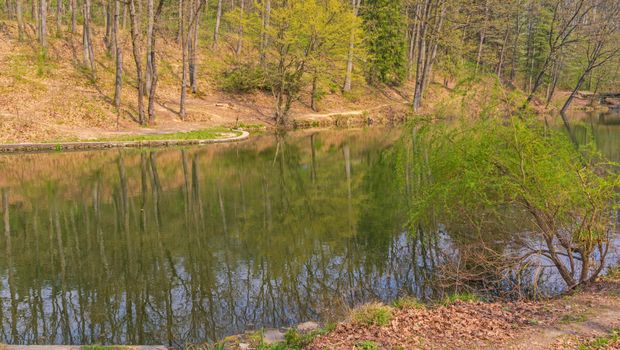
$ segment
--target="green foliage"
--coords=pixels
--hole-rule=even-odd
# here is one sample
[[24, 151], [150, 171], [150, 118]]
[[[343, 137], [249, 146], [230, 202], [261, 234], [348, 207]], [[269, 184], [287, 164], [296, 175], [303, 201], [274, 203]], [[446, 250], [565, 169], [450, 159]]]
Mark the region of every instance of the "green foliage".
[[221, 89], [227, 92], [238, 93], [245, 93], [257, 90], [264, 90], [269, 89], [269, 85], [265, 76], [264, 72], [261, 67], [250, 64], [241, 64], [231, 67], [222, 73], [220, 81], [220, 85]]
[[335, 324], [328, 324], [326, 326], [310, 332], [305, 333], [301, 333], [293, 328], [289, 329], [285, 334], [286, 344], [289, 349], [293, 350], [297, 350], [302, 349], [308, 345], [318, 336], [327, 334], [335, 329]]
[[312, 79], [306, 79], [309, 73], [322, 75], [335, 74], [334, 67], [344, 62], [349, 45], [350, 34], [359, 26], [358, 20], [353, 14], [348, 7], [338, 0], [292, 0], [272, 9], [270, 16], [270, 26], [266, 29], [264, 34], [268, 45], [264, 50], [266, 71], [267, 76], [272, 77], [271, 89], [275, 97], [275, 112], [276, 120], [279, 125], [285, 124], [292, 102], [298, 98], [299, 94]]
[[406, 23], [404, 13], [404, 6], [402, 0], [368, 0], [362, 9], [362, 17], [364, 21], [365, 41], [369, 55], [368, 69], [368, 80], [372, 83], [380, 82], [397, 85], [401, 83], [405, 76], [406, 72], [406, 60], [405, 53], [406, 49], [405, 40]]
[[[561, 236], [573, 243], [584, 259], [590, 259], [595, 247], [608, 241], [610, 210], [617, 196], [614, 190], [619, 183], [618, 176], [613, 174], [608, 163], [602, 161], [592, 147], [585, 147], [578, 151], [565, 133], [548, 129], [537, 120], [515, 118], [507, 119], [485, 118], [472, 122], [458, 122], [453, 126], [426, 124], [417, 125], [409, 141], [416, 145], [410, 161], [414, 168], [412, 178], [417, 180], [411, 205], [410, 223], [415, 230], [421, 227], [433, 231], [442, 223], [448, 232], [476, 235], [486, 234], [496, 237], [501, 234], [514, 234], [530, 231], [545, 237]], [[564, 274], [562, 262], [558, 259], [553, 261], [569, 286], [583, 281], [573, 281], [568, 273]]]
[[394, 307], [400, 309], [408, 309], [423, 308], [424, 304], [417, 299], [413, 297], [402, 297], [404, 298], [399, 298], [394, 301], [393, 304]]
[[620, 329], [614, 329], [609, 335], [601, 337], [596, 338], [593, 340], [585, 344], [580, 344], [578, 350], [597, 350], [610, 349], [614, 348], [620, 344]]
[[160, 134], [127, 135], [116, 137], [103, 139], [99, 139], [96, 141], [144, 141], [167, 140], [201, 140], [221, 138], [223, 134], [234, 133], [236, 136], [241, 134], [239, 132], [224, 128], [213, 128], [209, 129], [204, 129], [185, 132], [168, 133]]
[[393, 316], [391, 308], [380, 303], [370, 303], [361, 306], [353, 311], [351, 316], [353, 320], [357, 323], [367, 325], [372, 325], [383, 326], [388, 324], [391, 320]]
[[473, 302], [480, 301], [480, 298], [476, 295], [472, 293], [454, 293], [446, 296], [442, 299], [441, 304], [446, 305], [450, 305], [456, 302]]
[[372, 341], [366, 340], [367, 341], [362, 341], [356, 345], [356, 349], [361, 350], [379, 350], [381, 349], [378, 344]]

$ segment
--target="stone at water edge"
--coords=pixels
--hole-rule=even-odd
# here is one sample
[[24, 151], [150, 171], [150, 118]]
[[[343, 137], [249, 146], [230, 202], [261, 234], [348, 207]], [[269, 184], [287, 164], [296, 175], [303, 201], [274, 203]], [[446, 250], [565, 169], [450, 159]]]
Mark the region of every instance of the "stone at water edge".
[[274, 329], [269, 329], [271, 330], [266, 330], [263, 334], [263, 342], [267, 344], [272, 344], [281, 342], [285, 341], [285, 333], [281, 332], [280, 330]]
[[298, 325], [297, 328], [298, 331], [304, 333], [311, 332], [316, 330], [319, 328], [319, 324], [315, 322], [311, 321], [307, 321], [309, 322], [305, 322]]

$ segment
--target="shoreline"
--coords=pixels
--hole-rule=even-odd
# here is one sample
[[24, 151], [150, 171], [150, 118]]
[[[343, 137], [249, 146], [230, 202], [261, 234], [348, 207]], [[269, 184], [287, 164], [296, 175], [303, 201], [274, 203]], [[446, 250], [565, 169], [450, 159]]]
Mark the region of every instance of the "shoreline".
[[27, 143], [5, 144], [0, 144], [0, 154], [28, 153], [35, 152], [71, 151], [90, 150], [97, 150], [117, 148], [133, 148], [156, 147], [164, 147], [194, 145], [200, 145], [222, 143], [232, 143], [239, 142], [249, 139], [250, 133], [244, 130], [233, 130], [240, 131], [241, 135], [232, 137], [212, 139], [190, 139], [186, 140], [180, 139], [158, 140], [120, 141], [95, 141], [73, 142], [41, 143]]

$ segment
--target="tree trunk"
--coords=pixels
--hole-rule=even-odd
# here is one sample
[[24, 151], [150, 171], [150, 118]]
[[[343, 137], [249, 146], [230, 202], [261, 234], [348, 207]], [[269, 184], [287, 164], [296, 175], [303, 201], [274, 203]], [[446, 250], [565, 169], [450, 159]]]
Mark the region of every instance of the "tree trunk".
[[45, 0], [41, 0], [40, 3], [40, 19], [39, 38], [40, 44], [45, 53], [47, 50], [47, 1]]
[[425, 70], [424, 65], [426, 61], [426, 35], [430, 10], [431, 0], [425, 0], [422, 11], [422, 15], [419, 21], [420, 31], [419, 35], [420, 35], [417, 58], [416, 69], [415, 87], [414, 94], [413, 107], [414, 111], [417, 111], [421, 105], [423, 83], [425, 79], [424, 74]]
[[90, 68], [93, 77], [95, 77], [95, 65], [93, 48], [91, 35], [90, 30], [91, 6], [91, 0], [84, 0], [83, 7], [83, 46], [84, 64]]
[[[145, 93], [149, 94], [151, 90], [153, 70], [153, 61], [152, 63], [154, 53], [152, 48], [153, 38], [154, 16], [155, 18], [153, 0], [147, 0], [147, 17], [146, 58], [145, 86]], [[150, 114], [149, 117], [150, 120]]]
[[18, 25], [18, 39], [19, 41], [23, 41], [25, 29], [23, 16], [22, 5], [22, 0], [16, 0], [16, 14]]
[[263, 67], [265, 63], [265, 51], [267, 44], [267, 28], [269, 27], [271, 8], [271, 0], [263, 0], [264, 4], [264, 7], [262, 11], [261, 39], [260, 44], [259, 50], [260, 54], [260, 63]]
[[314, 112], [318, 111], [318, 73], [316, 69], [315, 68], [312, 80], [311, 101], [311, 107]]
[[112, 0], [108, 0], [104, 7], [105, 31], [104, 39], [104, 43], [106, 50], [107, 55], [111, 56], [113, 50], [112, 27], [113, 16], [112, 9]]
[[[345, 77], [345, 81], [343, 87], [343, 91], [347, 92], [351, 91], [352, 78], [353, 64], [354, 49], [355, 35], [355, 29], [352, 29], [350, 36], [349, 47], [347, 59], [347, 65]], [[356, 17], [358, 14], [361, 0], [352, 0], [353, 13]]]
[[240, 5], [241, 20], [238, 29], [238, 37], [235, 53], [238, 58], [240, 56], [243, 44], [244, 27], [243, 26], [243, 19], [245, 8], [245, 0], [241, 0]]
[[130, 22], [131, 30], [131, 35], [134, 59], [136, 67], [136, 71], [138, 100], [138, 122], [144, 125], [146, 121], [143, 102], [144, 92], [144, 84], [142, 70], [140, 43], [140, 21], [136, 12], [136, 7], [135, 0], [130, 0], [129, 5]]
[[77, 16], [76, 12], [77, 6], [77, 0], [70, 0], [71, 20], [71, 33], [74, 34], [77, 32]]
[[32, 0], [32, 8], [30, 9], [32, 18], [33, 19], [37, 29], [37, 38], [38, 40], [40, 33], [41, 35], [41, 23], [39, 20], [39, 2], [36, 0]]
[[484, 10], [483, 26], [481, 29], [479, 35], [479, 39], [477, 57], [476, 61], [475, 74], [477, 74], [479, 67], [481, 63], [483, 48], [484, 43], [486, 35], [486, 24], [488, 15], [488, 11], [489, 7], [488, 4], [488, 0], [485, 1]]
[[155, 123], [155, 110], [154, 112], [155, 95], [157, 86], [158, 78], [156, 60], [156, 36], [159, 26], [158, 26], [164, 2], [164, 0], [160, 0], [153, 20], [153, 28], [150, 40], [150, 60], [151, 68], [150, 83], [148, 93], [148, 109], [149, 123]]
[[561, 110], [561, 114], [565, 114], [568, 109], [570, 106], [577, 92], [578, 92], [585, 80], [587, 75], [591, 72], [590, 71], [589, 66], [588, 69], [583, 72], [578, 81], [578, 82], [575, 87], [572, 91], [570, 95], [565, 102]]
[[[198, 60], [197, 56], [199, 33], [200, 13], [201, 11], [197, 10], [195, 14], [195, 23], [192, 32], [190, 44], [189, 59], [189, 75], [191, 92], [195, 94], [197, 91], [197, 68]], [[205, 7], [206, 5], [206, 0], [205, 1]]]
[[[180, 118], [184, 120], [186, 117], [186, 108], [185, 104], [186, 100], [187, 76], [188, 64], [187, 59], [188, 53], [187, 36], [185, 33], [185, 22], [183, 15], [180, 30], [181, 37], [182, 55], [182, 73], [181, 84], [180, 103], [180, 108], [179, 112]], [[191, 0], [190, 0], [190, 4], [189, 8], [191, 8]]]
[[497, 76], [499, 81], [501, 82], [502, 80], [503, 67], [504, 63], [505, 49], [508, 41], [509, 31], [507, 28], [505, 33], [501, 48], [499, 60], [497, 68]]
[[178, 44], [181, 44], [182, 35], [183, 27], [183, 10], [184, 2], [183, 0], [179, 0], [178, 7], [178, 21], [177, 38], [176, 40]]
[[115, 72], [115, 84], [114, 105], [117, 110], [117, 114], [121, 112], [119, 110], [121, 101], [122, 75], [123, 68], [122, 57], [122, 48], [120, 44], [119, 35], [119, 21], [120, 9], [121, 5], [120, 0], [114, 0], [115, 5], [114, 8], [114, 15], [112, 28], [112, 32], [115, 50], [115, 63], [116, 67]]
[[56, 31], [56, 35], [59, 37], [63, 36], [62, 35], [62, 0], [57, 0], [56, 23], [57, 26]]
[[216, 17], [216, 21], [214, 30], [213, 41], [213, 48], [217, 50], [218, 44], [218, 40], [221, 21], [222, 9], [222, 0], [218, 0], [217, 10]]
[[412, 31], [409, 44], [408, 59], [407, 75], [408, 79], [412, 79], [413, 75], [413, 68], [416, 55], [416, 49], [418, 45], [420, 24], [419, 25], [419, 20], [420, 12], [421, 8], [419, 4], [416, 4], [414, 18], [415, 22], [414, 27]]

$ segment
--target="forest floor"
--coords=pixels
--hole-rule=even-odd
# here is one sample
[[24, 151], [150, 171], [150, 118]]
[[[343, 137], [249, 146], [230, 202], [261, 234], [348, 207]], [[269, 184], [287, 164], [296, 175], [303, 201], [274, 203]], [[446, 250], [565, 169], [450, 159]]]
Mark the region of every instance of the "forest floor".
[[604, 278], [594, 284], [567, 295], [550, 300], [540, 301], [498, 302], [460, 301], [434, 306], [423, 306], [407, 303], [391, 309], [392, 319], [382, 326], [365, 324], [352, 320], [338, 324], [335, 329], [328, 334], [316, 337], [307, 348], [315, 350], [324, 349], [525, 349], [620, 349], [620, 273]]
[[[114, 92], [114, 59], [106, 54], [101, 40], [95, 40], [96, 78], [81, 63], [81, 38], [79, 33], [74, 34], [50, 35], [47, 55], [42, 55], [36, 45], [34, 28], [27, 27], [25, 42], [17, 42], [16, 24], [11, 21], [0, 22], [0, 143], [76, 140], [82, 141], [130, 135], [182, 132], [220, 127], [268, 127], [272, 125], [273, 98], [270, 93], [260, 91], [242, 94], [227, 93], [221, 89], [219, 80], [227, 66], [223, 63], [227, 53], [200, 50], [197, 94], [189, 93], [186, 104], [187, 116], [183, 121], [178, 115], [179, 105], [181, 64], [177, 45], [164, 38], [158, 43], [159, 78], [155, 109], [156, 122], [146, 127], [137, 123], [137, 102], [135, 82], [135, 70], [128, 33], [123, 32], [124, 78], [120, 112], [116, 111], [112, 104]], [[377, 119], [389, 118], [407, 109], [405, 103], [409, 101], [408, 86], [398, 89], [388, 87], [371, 88], [358, 78], [354, 91], [346, 95], [336, 92], [326, 94], [321, 100], [319, 112], [311, 110], [307, 92], [293, 105], [290, 117], [294, 125], [313, 126], [333, 125], [346, 119], [344, 125], [353, 119], [363, 120], [369, 112]], [[95, 37], [99, 38], [102, 28], [94, 27]]]
[[[487, 349], [582, 349], [620, 349], [620, 269], [593, 284], [568, 294], [550, 300], [503, 302], [486, 302], [460, 299], [429, 305], [407, 300], [396, 302], [393, 306], [373, 305], [352, 311], [350, 319], [339, 323], [329, 331], [322, 331], [302, 348], [315, 350], [326, 349]], [[256, 348], [271, 349], [296, 348], [289, 345], [285, 347], [260, 345]], [[392, 316], [386, 317], [386, 310]], [[304, 339], [298, 336], [291, 339]]]

